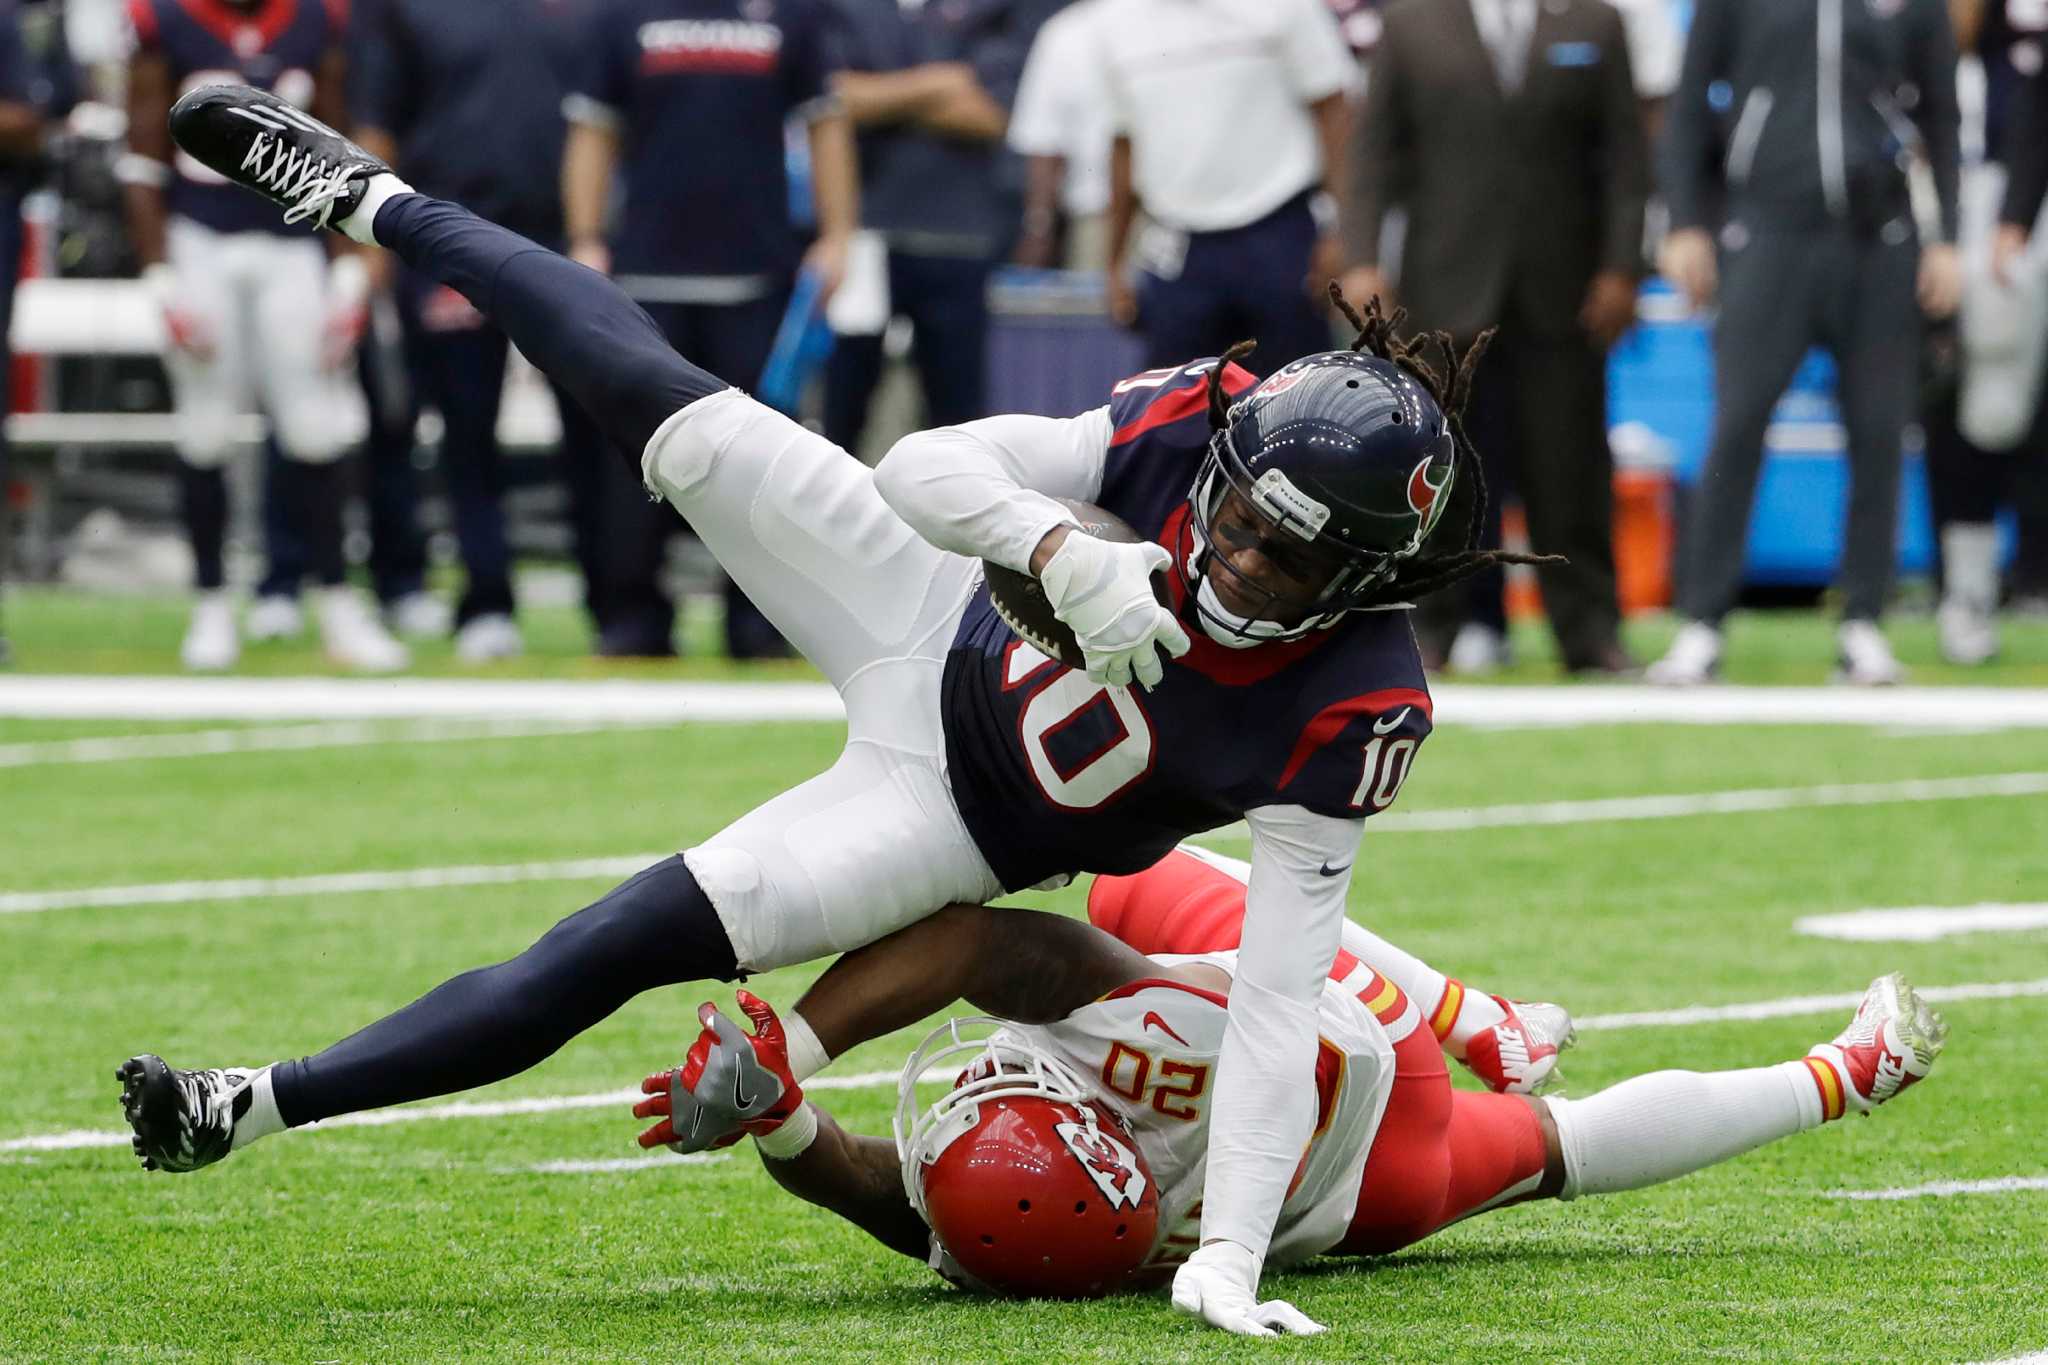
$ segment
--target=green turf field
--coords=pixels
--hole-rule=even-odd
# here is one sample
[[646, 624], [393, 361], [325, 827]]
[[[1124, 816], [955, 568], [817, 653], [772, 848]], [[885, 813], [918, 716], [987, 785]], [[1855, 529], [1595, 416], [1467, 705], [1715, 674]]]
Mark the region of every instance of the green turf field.
[[[1333, 1330], [1311, 1343], [1238, 1343], [1174, 1316], [1161, 1298], [1078, 1306], [978, 1302], [778, 1192], [744, 1146], [722, 1160], [591, 1173], [538, 1169], [637, 1156], [625, 1104], [285, 1134], [194, 1176], [145, 1176], [123, 1146], [31, 1146], [21, 1140], [118, 1126], [114, 1064], [145, 1047], [190, 1064], [256, 1063], [314, 1049], [459, 970], [509, 955], [607, 885], [590, 880], [0, 913], [0, 1075], [9, 1081], [0, 1134], [0, 1359], [504, 1360], [1325, 1358], [1406, 1361], [1686, 1358], [1975, 1361], [2048, 1348], [2048, 1189], [1859, 1203], [1829, 1194], [2048, 1174], [2048, 1091], [2038, 1082], [2048, 994], [1950, 1003], [1954, 1042], [1930, 1081], [1871, 1119], [1833, 1124], [1680, 1183], [1627, 1196], [1488, 1214], [1384, 1263], [1341, 1262], [1268, 1281]], [[1477, 986], [1565, 1002], [1583, 1016], [1851, 992], [1895, 965], [1930, 987], [2048, 980], [2048, 929], [1905, 944], [1838, 943], [1794, 934], [1797, 916], [1870, 907], [2048, 901], [2048, 795], [1368, 836], [1352, 912]], [[688, 842], [830, 761], [837, 727], [791, 725], [642, 731], [0, 768], [0, 895], [116, 885], [636, 855]], [[1428, 743], [1396, 810], [2048, 771], [2048, 732], [1896, 736], [1861, 730], [1630, 728], [1492, 732], [1446, 727]], [[1835, 1010], [1762, 1021], [1588, 1029], [1567, 1073], [1579, 1093], [1650, 1068], [1754, 1065], [1793, 1056], [1847, 1020]], [[617, 1089], [678, 1058], [706, 989], [684, 988], [640, 1000], [538, 1069], [470, 1099], [585, 1096]], [[0, 722], [0, 744], [176, 730], [127, 722]], [[886, 1131], [888, 1090], [816, 1092], [850, 1126]], [[909, 1034], [862, 1048], [832, 1074], [892, 1070]], [[777, 1004], [792, 1001], [811, 973], [792, 969], [753, 983]], [[1076, 909], [1074, 891], [1035, 902]]]

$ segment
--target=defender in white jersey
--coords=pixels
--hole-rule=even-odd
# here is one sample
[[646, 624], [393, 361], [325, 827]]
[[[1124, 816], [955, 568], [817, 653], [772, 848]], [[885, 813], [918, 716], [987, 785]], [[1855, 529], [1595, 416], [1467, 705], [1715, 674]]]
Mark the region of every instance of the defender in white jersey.
[[[1138, 1271], [1170, 1271], [1198, 1247], [1210, 1132], [1210, 1085], [1226, 1034], [1228, 985], [1236, 970], [1236, 951], [1152, 957], [1161, 975], [1136, 980], [1044, 1025], [1004, 1025], [999, 1021], [953, 1020], [932, 1034], [904, 1068], [896, 1126], [907, 1188], [916, 1199], [937, 1182], [936, 1168], [969, 1112], [986, 1102], [971, 1080], [932, 1105], [919, 1106], [914, 1084], [933, 1070], [950, 1071], [968, 1053], [968, 1073], [1003, 1079], [1002, 1067], [1035, 1061], [1066, 1070], [1088, 1104], [1103, 1106], [1129, 1132], [1156, 1192], [1158, 1213], [1152, 1244]], [[1316, 1125], [1278, 1216], [1266, 1263], [1285, 1266], [1328, 1250], [1341, 1243], [1353, 1222], [1368, 1155], [1393, 1088], [1395, 1056], [1391, 1033], [1347, 983], [1329, 980], [1319, 1000]], [[1400, 1037], [1412, 1036], [1421, 1024], [1419, 1013], [1397, 990], [1362, 965], [1355, 970], [1373, 996], [1384, 997]], [[933, 1265], [955, 1280], [980, 1280], [934, 1238]], [[1219, 990], [1195, 983], [1212, 972]], [[972, 1259], [979, 1237], [964, 1239]], [[995, 1029], [976, 1037], [975, 1022]]]
[[[1198, 1248], [1208, 1163], [1211, 1080], [1220, 1054], [1244, 913], [1243, 864], [1186, 848], [1137, 876], [1098, 879], [1089, 899], [1092, 925], [1036, 912], [957, 906], [840, 960], [785, 1018], [743, 991], [753, 1035], [705, 1004], [705, 1029], [681, 1067], [649, 1077], [635, 1115], [658, 1118], [642, 1145], [718, 1146], [751, 1132], [773, 1178], [966, 1288], [1034, 1296], [1085, 1296], [1157, 1283]], [[1857, 1109], [1867, 1112], [1926, 1074], [1945, 1043], [1946, 1024], [1896, 975], [1877, 979], [1845, 1031], [1796, 1060], [1737, 1072], [1651, 1072], [1582, 1100], [1451, 1090], [1437, 1035], [1395, 975], [1426, 992], [1445, 977], [1362, 932], [1347, 937], [1379, 960], [1341, 952], [1317, 1000], [1316, 1120], [1276, 1222], [1268, 1263], [1394, 1251], [1475, 1213], [1522, 1200], [1619, 1191], [1665, 1181]], [[800, 1081], [848, 1040], [914, 1022], [954, 992], [993, 1017], [950, 1020], [927, 1038], [903, 1069], [893, 1140], [850, 1135], [803, 1098]], [[1491, 1056], [1557, 1041], [1540, 1007], [1508, 1007], [1510, 1021], [1485, 1031]], [[1267, 1330], [1320, 1330], [1288, 1303], [1262, 1304]], [[926, 1106], [915, 1087], [959, 1069], [950, 1090]], [[732, 1095], [747, 1095], [744, 1120], [730, 1108]]]

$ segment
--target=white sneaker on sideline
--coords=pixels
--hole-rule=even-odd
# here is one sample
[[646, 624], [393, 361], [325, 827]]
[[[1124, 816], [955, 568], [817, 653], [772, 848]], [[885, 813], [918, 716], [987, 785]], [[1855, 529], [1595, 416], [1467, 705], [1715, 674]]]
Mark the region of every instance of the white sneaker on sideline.
[[1722, 636], [1718, 628], [1693, 620], [1682, 626], [1664, 655], [1649, 665], [1644, 672], [1645, 682], [1660, 686], [1696, 686], [1713, 681], [1719, 674], [1722, 651]]
[[411, 638], [438, 638], [448, 635], [452, 624], [452, 613], [444, 600], [425, 590], [418, 590], [399, 597], [385, 606], [384, 615], [389, 628], [398, 635]]
[[454, 652], [459, 661], [478, 664], [516, 657], [524, 652], [523, 638], [516, 623], [511, 616], [500, 613], [485, 613], [472, 618], [456, 631], [454, 639]]
[[1839, 657], [1833, 681], [1853, 686], [1887, 686], [1900, 684], [1906, 673], [1893, 654], [1887, 639], [1875, 623], [1867, 620], [1842, 621], [1837, 633]]
[[1937, 609], [1936, 618], [1940, 652], [1948, 663], [1965, 667], [1980, 666], [1997, 655], [2000, 645], [1999, 630], [1996, 617], [1967, 602], [1945, 599]]
[[248, 639], [258, 642], [271, 642], [297, 639], [304, 633], [305, 621], [299, 602], [295, 597], [282, 594], [273, 594], [256, 598], [246, 613], [244, 629]]
[[1477, 622], [1466, 622], [1457, 632], [1447, 653], [1445, 667], [1448, 673], [1472, 676], [1482, 676], [1496, 672], [1509, 661], [1507, 642], [1500, 632], [1487, 625]]
[[234, 605], [224, 588], [200, 592], [195, 599], [187, 631], [181, 644], [181, 661], [187, 670], [205, 672], [223, 671], [234, 666], [239, 657], [240, 643]]
[[353, 589], [343, 586], [322, 590], [318, 606], [319, 625], [326, 653], [333, 661], [357, 672], [391, 672], [404, 669], [412, 662], [409, 649], [390, 635]]

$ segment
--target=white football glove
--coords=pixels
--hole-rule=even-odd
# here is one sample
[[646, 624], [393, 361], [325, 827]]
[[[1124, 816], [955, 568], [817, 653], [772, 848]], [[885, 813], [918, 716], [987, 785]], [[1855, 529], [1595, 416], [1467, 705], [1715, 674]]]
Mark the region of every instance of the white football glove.
[[216, 339], [205, 320], [189, 311], [182, 305], [176, 272], [168, 263], [159, 262], [144, 269], [140, 277], [146, 291], [161, 313], [167, 342], [172, 350], [201, 361], [210, 360], [216, 351]]
[[369, 320], [370, 273], [361, 255], [351, 252], [332, 259], [328, 269], [324, 297], [321, 352], [323, 366], [330, 370], [340, 369], [351, 361]]
[[1235, 1334], [1260, 1337], [1319, 1334], [1327, 1329], [1284, 1300], [1256, 1301], [1259, 1261], [1248, 1248], [1228, 1240], [1203, 1244], [1178, 1270], [1172, 1283], [1172, 1304], [1176, 1310], [1202, 1319], [1210, 1325]]
[[1160, 604], [1154, 594], [1152, 575], [1171, 564], [1169, 552], [1155, 543], [1111, 543], [1073, 528], [1045, 564], [1039, 578], [1057, 618], [1072, 629], [1085, 660], [1087, 677], [1100, 684], [1127, 686], [1135, 679], [1148, 689], [1161, 682], [1164, 667], [1155, 650], [1163, 647], [1172, 658], [1186, 654], [1190, 639], [1170, 610]]

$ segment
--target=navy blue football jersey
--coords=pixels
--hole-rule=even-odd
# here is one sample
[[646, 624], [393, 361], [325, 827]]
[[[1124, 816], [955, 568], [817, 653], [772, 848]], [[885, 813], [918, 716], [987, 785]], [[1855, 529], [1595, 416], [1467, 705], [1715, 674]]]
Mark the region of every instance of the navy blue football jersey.
[[592, 17], [577, 96], [619, 120], [624, 204], [612, 249], [616, 275], [715, 276], [791, 273], [799, 254], [785, 167], [784, 120], [828, 92], [826, 17], [816, 0], [604, 0]]
[[[1236, 821], [1260, 806], [1293, 805], [1338, 818], [1370, 816], [1392, 803], [1431, 724], [1432, 707], [1408, 615], [1399, 610], [1352, 613], [1336, 626], [1301, 639], [1230, 650], [1203, 636], [1178, 574], [1168, 580], [1193, 645], [1153, 690], [1103, 687], [1021, 642], [997, 617], [983, 583], [971, 598], [947, 659], [941, 698], [951, 784], [968, 829], [1005, 888], [1020, 889], [1064, 873], [1132, 873], [1153, 864], [1183, 838]], [[1187, 498], [1209, 440], [1206, 387], [1215, 360], [1135, 375], [1114, 387], [1110, 407], [1113, 430], [1097, 502], [1185, 562], [1193, 547]], [[1223, 384], [1235, 396], [1258, 381], [1232, 365]]]
[[[242, 9], [221, 0], [129, 0], [129, 16], [139, 51], [160, 57], [170, 65], [175, 97], [204, 85], [241, 83], [267, 90], [299, 108], [310, 108], [321, 58], [340, 42], [346, 21], [346, 0], [264, 0]], [[170, 212], [222, 232], [260, 231], [304, 236], [315, 230], [309, 225], [286, 226], [266, 200], [242, 191], [180, 149], [175, 151], [167, 199]]]

